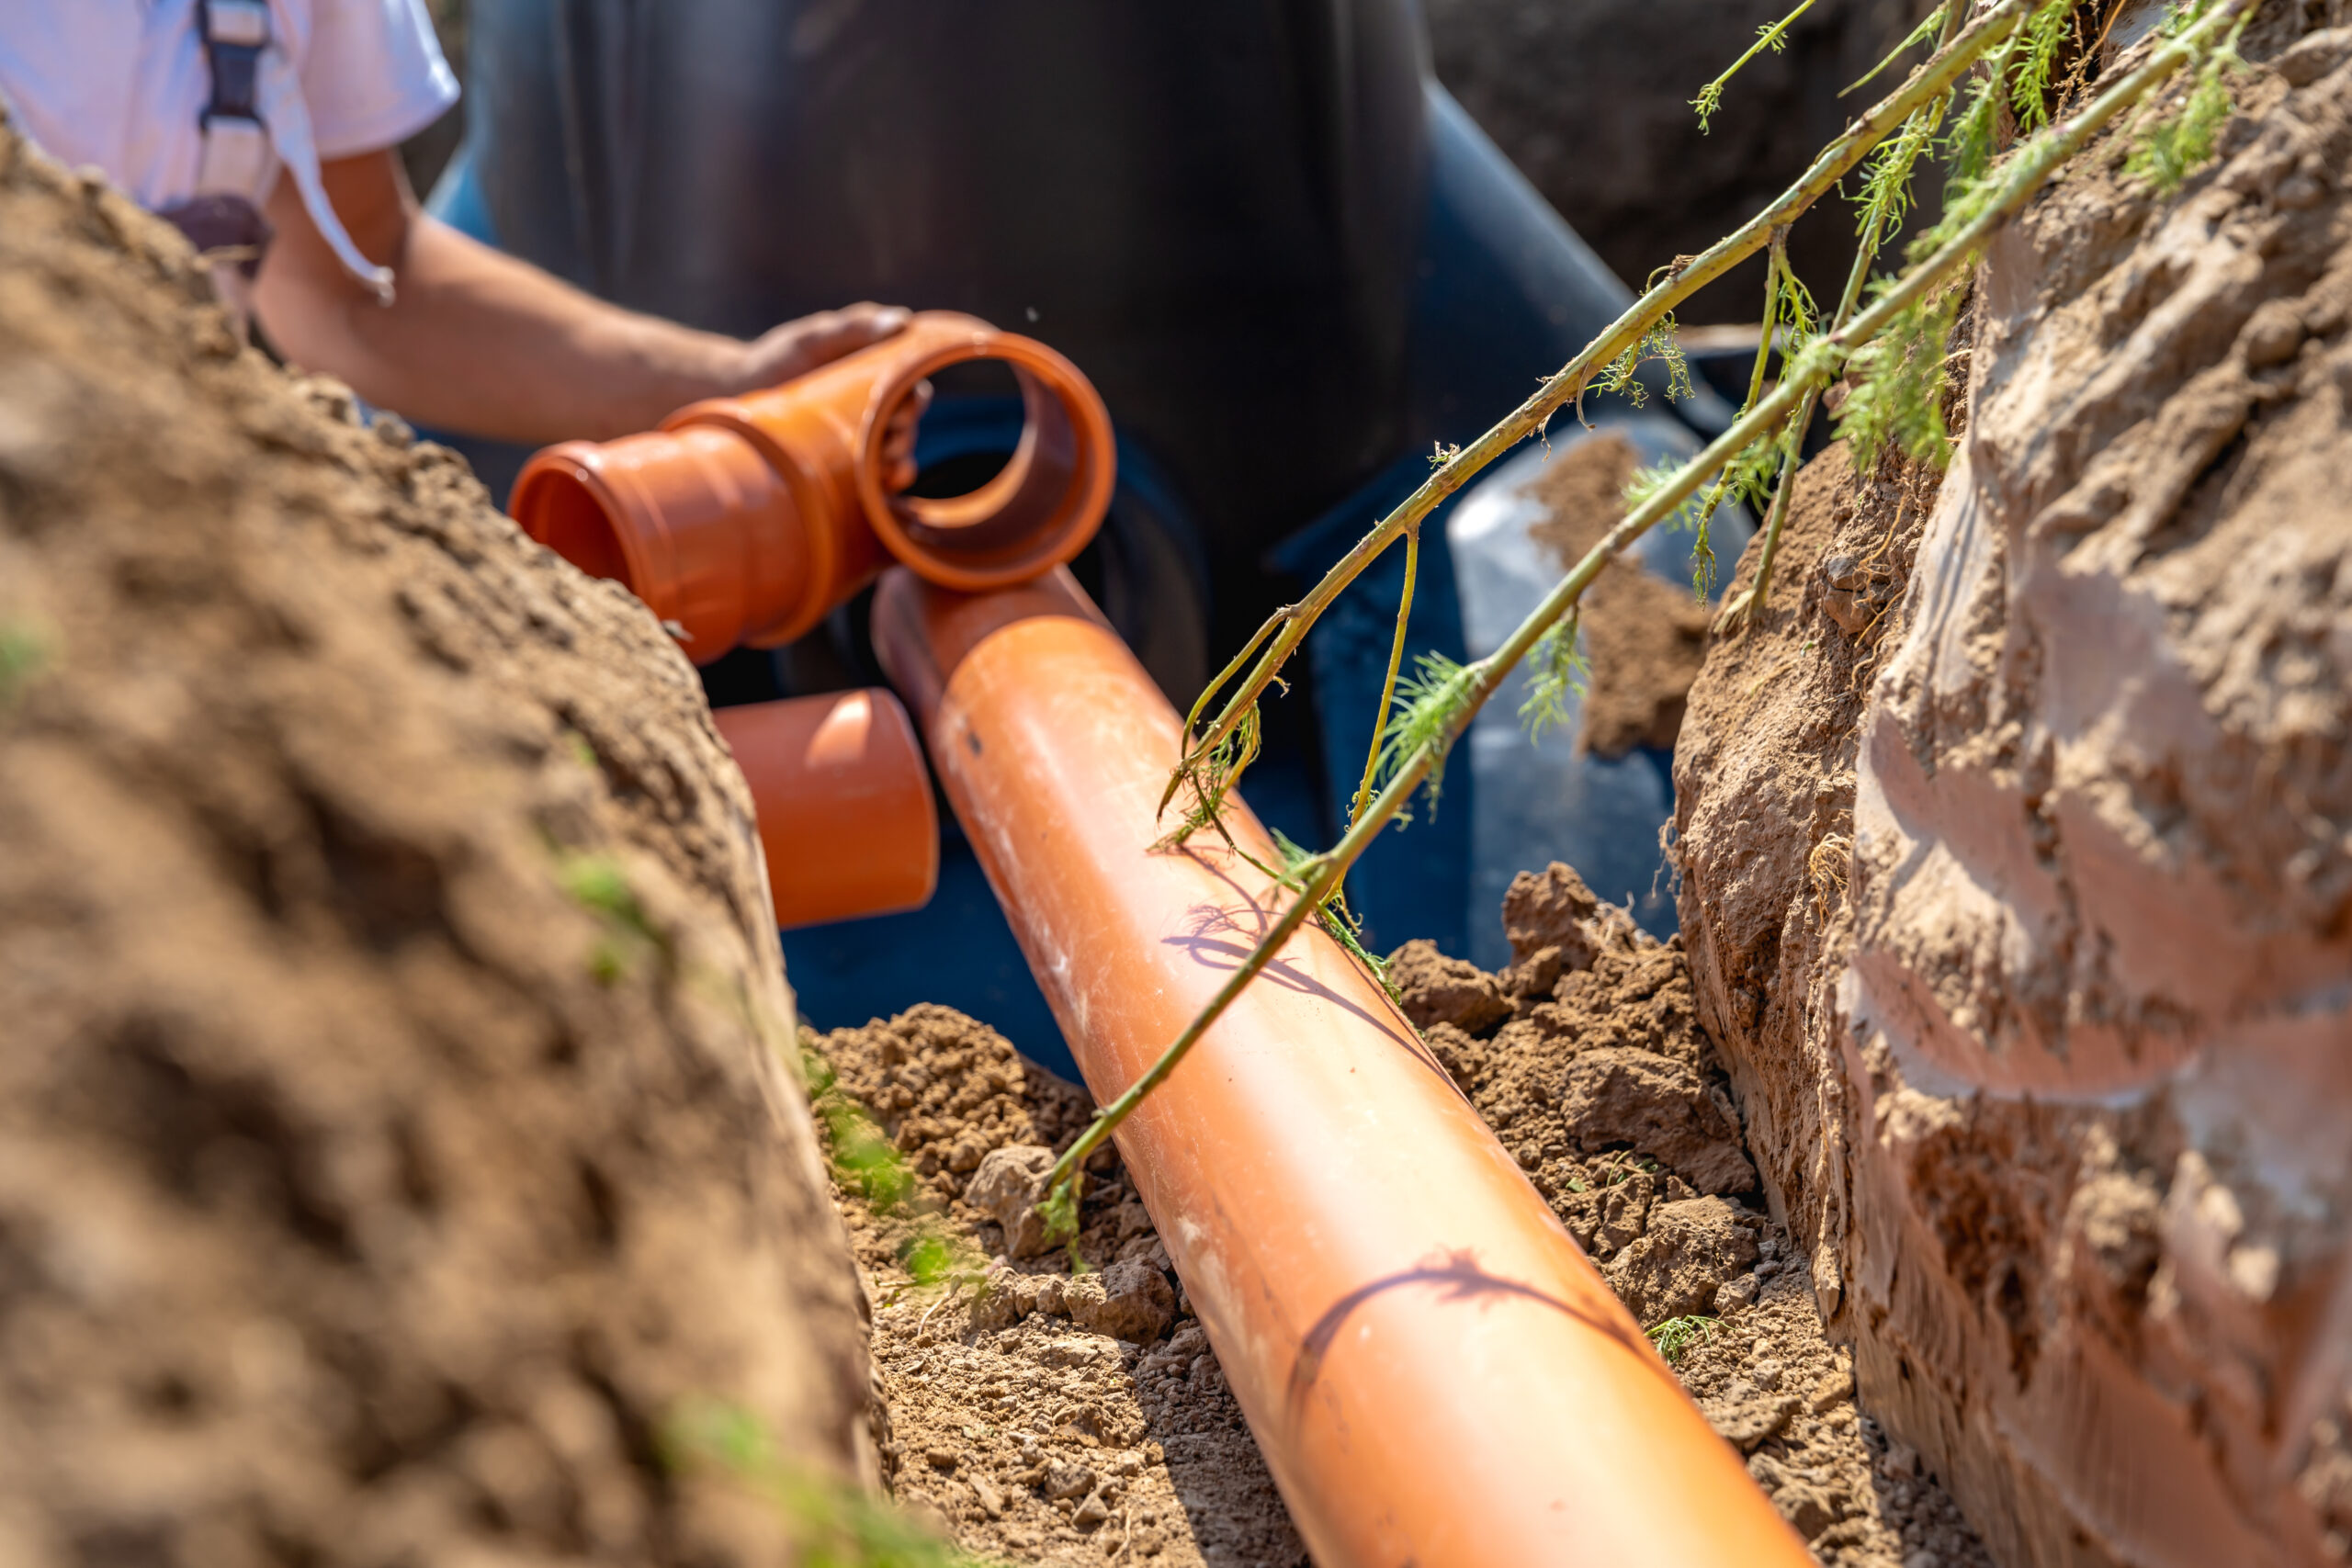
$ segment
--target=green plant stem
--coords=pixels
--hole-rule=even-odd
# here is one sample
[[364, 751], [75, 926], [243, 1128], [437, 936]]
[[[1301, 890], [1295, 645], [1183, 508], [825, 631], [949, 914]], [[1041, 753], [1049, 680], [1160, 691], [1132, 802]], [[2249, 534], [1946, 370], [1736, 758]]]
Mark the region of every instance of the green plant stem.
[[[1762, 212], [1648, 291], [1512, 412], [1446, 462], [1350, 550], [1300, 602], [1274, 612], [1251, 642], [1264, 650], [1176, 769], [1162, 807], [1186, 777], [1195, 773], [1256, 704], [1321, 614], [1396, 539], [1494, 460], [1544, 426], [1558, 409], [1577, 400], [1597, 370], [1614, 362], [1682, 302], [1768, 243], [1772, 231], [1794, 221], [1917, 109], [1943, 94], [1982, 55], [2006, 40], [2029, 13], [2028, 0], [2005, 0], [1941, 51], [1824, 151], [1802, 177]], [[1245, 650], [1195, 704], [1195, 717], [1247, 656]]]
[[1316, 868], [1301, 884], [1299, 894], [1217, 992], [1143, 1077], [1098, 1114], [1049, 1174], [1048, 1197], [1074, 1180], [1084, 1161], [1170, 1074], [1331, 891], [1538, 640], [1575, 606], [1597, 575], [1647, 531], [1676, 513], [1708, 475], [1781, 424], [1840, 371], [1855, 351], [1973, 259], [1986, 239], [2047, 183], [2051, 176], [2102, 127], [2189, 61], [2219, 25], [2256, 0], [2224, 0], [2071, 119], [2024, 146], [1993, 200], [1931, 255], [1903, 276], [1849, 323], [1809, 346], [1770, 394], [1618, 523], [1566, 573], [1495, 651], [1467, 667], [1462, 699], [1437, 735], [1403, 759], [1385, 787], [1334, 849], [1295, 869]]
[[1705, 135], [1712, 112], [1720, 105], [1722, 91], [1734, 76], [1760, 52], [1769, 48], [1778, 51], [1782, 46], [1787, 29], [1814, 6], [1815, 0], [1802, 0], [1795, 9], [1777, 22], [1759, 29], [1758, 39], [1726, 71], [1704, 86], [1691, 103], [1698, 111], [1701, 130]]
[[1367, 758], [1359, 788], [1351, 806], [1350, 819], [1351, 824], [1362, 813], [1373, 795], [1384, 736], [1394, 698], [1406, 644], [1409, 614], [1414, 596], [1418, 561], [1419, 525], [1408, 529], [1405, 580], [1382, 696], [1377, 709]]

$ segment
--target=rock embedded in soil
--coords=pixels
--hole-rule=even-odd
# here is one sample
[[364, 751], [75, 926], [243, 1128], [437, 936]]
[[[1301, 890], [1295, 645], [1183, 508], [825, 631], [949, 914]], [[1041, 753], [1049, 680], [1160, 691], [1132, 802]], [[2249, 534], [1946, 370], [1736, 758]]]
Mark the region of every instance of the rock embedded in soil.
[[1756, 1217], [1714, 1196], [1653, 1204], [1638, 1236], [1622, 1247], [1604, 1270], [1605, 1279], [1642, 1323], [1654, 1324], [1669, 1318], [1713, 1313], [1720, 1288], [1757, 1260]]
[[1045, 1183], [1057, 1159], [1053, 1150], [1036, 1145], [1018, 1145], [996, 1148], [984, 1155], [963, 1195], [965, 1203], [995, 1222], [1002, 1233], [1004, 1251], [1011, 1258], [1031, 1258], [1048, 1250], [1044, 1219], [1037, 1210], [1045, 1195]]
[[99, 182], [57, 170], [0, 126], [0, 1560], [13, 1564], [784, 1561], [794, 1525], [696, 1467], [665, 1468], [654, 1450], [691, 1402], [718, 1399], [805, 1474], [855, 1485], [877, 1469], [864, 1432], [868, 1376], [854, 1275], [800, 1092], [775, 1048], [791, 1024], [751, 806], [685, 660], [639, 604], [524, 540], [455, 457], [239, 347], [184, 241]]

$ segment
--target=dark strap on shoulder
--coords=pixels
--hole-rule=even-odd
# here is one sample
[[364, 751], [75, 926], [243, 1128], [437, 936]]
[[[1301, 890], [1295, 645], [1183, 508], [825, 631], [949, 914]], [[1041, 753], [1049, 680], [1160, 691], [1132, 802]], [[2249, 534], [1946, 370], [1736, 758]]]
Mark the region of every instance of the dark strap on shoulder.
[[259, 124], [257, 87], [260, 57], [269, 43], [269, 15], [264, 0], [198, 0], [198, 22], [206, 51], [210, 78], [210, 94], [199, 123], [218, 118], [246, 119]]

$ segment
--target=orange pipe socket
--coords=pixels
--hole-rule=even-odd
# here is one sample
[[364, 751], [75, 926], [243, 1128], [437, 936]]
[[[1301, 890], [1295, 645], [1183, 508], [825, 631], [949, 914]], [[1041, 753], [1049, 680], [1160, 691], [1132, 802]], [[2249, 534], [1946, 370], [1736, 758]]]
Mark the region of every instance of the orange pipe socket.
[[[1385, 995], [1322, 931], [1305, 927], [1117, 1134], [1118, 1145], [1314, 1558], [1322, 1566], [1637, 1565], [1801, 1568], [1814, 1561], [1694, 1407], [1596, 1271]], [[1099, 1103], [1135, 1082], [1227, 976], [1290, 896], [1220, 844], [1149, 853], [1166, 769], [1179, 752], [1180, 719], [1066, 571], [990, 596], [957, 596], [894, 570], [877, 593], [873, 622], [876, 649], [924, 728], [938, 773]], [[1269, 865], [1282, 863], [1265, 831], [1238, 803], [1228, 822], [1238, 846]]]
[[[770, 390], [690, 404], [656, 431], [605, 443], [567, 442], [536, 453], [515, 480], [509, 511], [528, 535], [591, 575], [623, 581], [662, 619], [684, 629], [689, 658], [705, 663], [740, 644], [776, 647], [803, 635], [896, 558], [941, 585], [975, 592], [1024, 581], [1075, 557], [1099, 527], [1111, 494], [1116, 460], [1109, 417], [1095, 389], [1068, 359], [1043, 344], [956, 312], [922, 312], [901, 333]], [[966, 496], [927, 500], [887, 493], [883, 448], [890, 416], [926, 378], [958, 362], [992, 358], [1011, 366], [1022, 391], [1026, 420], [1016, 449], [999, 474]]]
[[751, 788], [777, 925], [786, 928], [920, 908], [935, 888], [939, 853], [937, 821], [928, 771], [905, 709], [890, 692], [877, 688], [717, 709], [712, 716]]

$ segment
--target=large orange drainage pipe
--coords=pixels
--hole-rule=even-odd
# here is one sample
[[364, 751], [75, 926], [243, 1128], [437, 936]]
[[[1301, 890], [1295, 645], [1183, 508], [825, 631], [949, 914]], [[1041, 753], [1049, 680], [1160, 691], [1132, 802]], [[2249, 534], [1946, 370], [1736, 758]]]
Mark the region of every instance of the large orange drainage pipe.
[[[1813, 1559], [1697, 1412], [1600, 1277], [1384, 994], [1319, 931], [1302, 931], [1118, 1134], [1119, 1146], [1306, 1540], [1322, 1568], [1731, 1565], [1796, 1568]], [[1155, 807], [1179, 740], [1180, 720], [1065, 571], [991, 595], [959, 596], [896, 570], [887, 575], [872, 617], [876, 649], [929, 738], [931, 757], [1098, 1100], [1132, 1084], [1218, 987], [1289, 894], [1221, 846], [1154, 855]], [[1279, 864], [1266, 832], [1238, 807], [1230, 826], [1243, 850]]]

